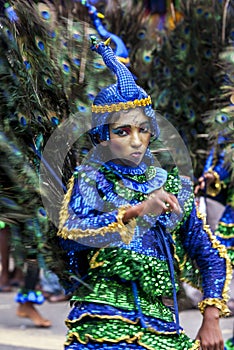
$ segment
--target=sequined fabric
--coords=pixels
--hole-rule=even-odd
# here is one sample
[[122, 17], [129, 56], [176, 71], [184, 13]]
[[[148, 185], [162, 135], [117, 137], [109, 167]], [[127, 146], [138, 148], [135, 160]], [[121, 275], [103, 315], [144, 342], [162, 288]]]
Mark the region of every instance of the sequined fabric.
[[220, 243], [225, 246], [228, 252], [229, 257], [233, 267], [234, 265], [234, 196], [233, 185], [231, 181], [231, 173], [230, 168], [227, 167], [226, 160], [225, 151], [218, 150], [212, 149], [209, 156], [207, 160], [207, 165], [204, 171], [210, 171], [216, 174], [215, 178], [215, 182], [212, 184], [211, 189], [214, 188], [218, 190], [218, 193], [214, 192], [213, 199], [225, 205], [225, 209], [221, 217], [219, 220], [217, 229], [215, 230], [215, 234]]
[[[96, 343], [91, 341], [90, 343], [84, 345], [79, 343], [74, 343], [70, 345], [65, 347], [65, 350], [84, 350], [88, 349], [92, 350], [98, 349], [119, 350], [132, 350], [136, 349], [139, 350], [143, 349], [156, 350], [173, 350], [177, 349], [190, 350], [197, 350], [200, 348], [198, 342], [194, 342], [196, 343], [191, 347], [190, 346], [186, 347], [186, 337], [187, 336], [183, 335], [180, 337], [185, 339], [184, 340], [181, 344], [182, 344], [183, 348], [175, 348], [175, 342], [174, 344], [170, 346], [169, 342], [166, 342], [166, 337], [161, 336], [158, 342], [158, 347], [155, 347], [155, 344], [150, 345], [146, 347], [135, 343], [117, 342], [119, 343], [114, 344], [106, 343], [108, 342]], [[225, 350], [229, 350], [229, 348], [225, 348]]]
[[23, 290], [19, 290], [15, 297], [15, 301], [22, 304], [29, 302], [36, 304], [41, 304], [45, 301], [45, 297], [43, 295], [41, 291], [29, 290], [25, 290], [21, 289]]
[[181, 333], [179, 337], [177, 334], [156, 334], [151, 331], [141, 327], [140, 325], [128, 324], [123, 320], [109, 320], [106, 322], [100, 322], [94, 318], [89, 321], [87, 320], [71, 330], [71, 337], [68, 331], [68, 343], [73, 340], [76, 344], [76, 342], [89, 345], [89, 339], [93, 340], [98, 343], [102, 343], [107, 341], [114, 343], [125, 340], [127, 349], [129, 343], [134, 343], [139, 345], [146, 349], [160, 350], [163, 349], [167, 350], [170, 349], [181, 349], [185, 350], [194, 349], [199, 349], [198, 344], [188, 338], [185, 334]]
[[74, 343], [70, 345], [65, 347], [65, 350], [84, 350], [89, 349], [93, 350], [98, 349], [119, 350], [135, 350], [133, 349], [141, 350], [146, 349], [137, 344], [126, 344], [126, 342], [119, 342], [116, 344], [111, 344], [111, 345], [105, 342], [100, 343], [91, 343], [83, 345], [83, 344], [78, 343]]
[[[59, 234], [67, 239], [72, 230], [72, 240], [77, 239], [79, 246], [89, 241], [96, 244], [90, 245], [87, 257], [89, 265], [83, 280], [86, 284], [80, 283], [72, 299], [73, 307], [66, 321], [68, 329], [66, 345], [67, 350], [80, 348], [92, 349], [99, 348], [115, 349], [115, 345], [126, 344], [125, 349], [140, 348], [157, 350], [166, 349], [199, 349], [199, 344], [187, 337], [178, 327], [174, 307], [163, 305], [163, 297], [172, 298], [179, 284], [177, 275], [172, 281], [172, 262], [174, 256], [177, 263], [174, 270], [179, 270], [181, 279], [186, 280], [204, 290], [204, 301], [201, 307], [201, 312], [206, 305], [217, 305], [221, 315], [228, 313], [225, 302], [228, 297], [228, 277], [231, 273], [226, 252], [205, 225], [204, 218], [198, 215], [194, 203], [191, 183], [188, 179], [179, 177], [176, 169], [170, 174], [142, 163], [137, 168], [128, 168], [109, 162], [105, 164], [91, 163], [83, 168], [79, 167], [65, 201]], [[123, 237], [123, 231], [127, 229], [120, 218], [120, 212], [129, 205], [136, 204], [144, 200], [149, 192], [164, 185], [166, 190], [176, 195], [183, 210], [180, 217], [170, 213], [163, 214], [158, 217], [148, 215], [132, 223], [130, 240], [127, 244]], [[77, 261], [74, 256], [68, 260], [72, 272], [78, 271]], [[68, 249], [70, 255], [73, 246]], [[92, 231], [92, 241], [89, 235]], [[91, 173], [94, 165], [95, 172]]]
[[231, 205], [227, 205], [223, 214], [222, 215], [221, 219], [220, 219], [218, 227], [215, 232], [216, 236], [220, 242], [222, 244], [226, 247], [233, 267], [234, 265], [234, 207]]
[[[142, 327], [136, 311], [127, 311], [96, 303], [91, 303], [87, 304], [81, 303], [72, 310], [66, 322], [69, 329], [66, 344], [72, 344], [71, 348], [68, 345], [67, 349], [72, 349], [74, 345], [79, 343], [84, 344], [91, 349], [93, 345], [92, 340], [101, 343], [104, 349], [103, 342], [107, 347], [108, 342], [124, 344], [120, 340], [125, 340], [125, 347], [131, 349], [131, 343], [134, 348], [140, 349], [142, 348], [159, 350], [160, 349], [198, 349], [198, 342], [193, 341], [186, 336], [183, 332], [178, 336], [176, 333], [174, 322], [172, 321], [167, 323], [167, 331], [165, 331], [162, 320], [150, 317], [146, 317], [146, 322], [152, 322], [147, 329]], [[111, 350], [111, 345], [109, 345]]]

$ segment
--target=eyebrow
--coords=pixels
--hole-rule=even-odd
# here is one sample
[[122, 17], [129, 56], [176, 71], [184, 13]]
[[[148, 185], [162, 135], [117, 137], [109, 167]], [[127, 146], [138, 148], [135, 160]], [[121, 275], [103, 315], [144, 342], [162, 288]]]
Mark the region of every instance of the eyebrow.
[[[116, 127], [112, 128], [114, 130], [120, 128], [127, 128], [135, 125], [133, 124], [128, 124], [124, 125], [120, 125]], [[151, 124], [147, 121], [145, 121], [139, 124], [139, 126], [141, 126], [145, 124]]]

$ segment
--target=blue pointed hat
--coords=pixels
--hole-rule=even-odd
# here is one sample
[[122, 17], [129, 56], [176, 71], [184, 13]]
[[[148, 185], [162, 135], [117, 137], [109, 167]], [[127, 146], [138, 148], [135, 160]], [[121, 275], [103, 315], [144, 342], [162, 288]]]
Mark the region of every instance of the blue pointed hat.
[[117, 77], [117, 82], [114, 84], [102, 89], [94, 100], [92, 107], [92, 127], [91, 136], [94, 144], [98, 143], [95, 136], [98, 135], [98, 139], [105, 140], [109, 140], [109, 135], [108, 120], [110, 117], [110, 113], [140, 107], [144, 108], [144, 112], [150, 119], [153, 138], [157, 138], [159, 134], [159, 128], [157, 124], [154, 110], [153, 110], [150, 96], [141, 87], [137, 85], [132, 74], [126, 66], [118, 60], [109, 44], [109, 41], [97, 43], [96, 37], [91, 37], [92, 43], [91, 49], [101, 55], [105, 64]]

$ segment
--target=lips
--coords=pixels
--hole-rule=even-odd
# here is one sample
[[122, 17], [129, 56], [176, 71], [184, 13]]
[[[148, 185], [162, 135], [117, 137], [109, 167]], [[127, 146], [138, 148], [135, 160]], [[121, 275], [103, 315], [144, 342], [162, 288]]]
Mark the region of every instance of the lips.
[[133, 152], [135, 153], [131, 153], [131, 157], [138, 158], [142, 156], [142, 153], [140, 152]]

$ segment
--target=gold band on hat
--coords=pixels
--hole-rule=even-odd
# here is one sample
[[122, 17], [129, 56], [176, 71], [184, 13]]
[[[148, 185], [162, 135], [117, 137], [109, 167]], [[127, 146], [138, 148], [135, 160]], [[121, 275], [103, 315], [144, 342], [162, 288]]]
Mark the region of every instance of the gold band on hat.
[[147, 98], [141, 99], [139, 100], [137, 99], [133, 101], [124, 102], [120, 102], [115, 104], [107, 105], [92, 105], [92, 112], [95, 113], [115, 112], [116, 111], [117, 112], [121, 110], [126, 110], [131, 108], [142, 107], [153, 104], [152, 103], [151, 98], [149, 95]]

